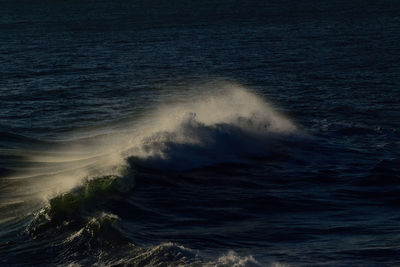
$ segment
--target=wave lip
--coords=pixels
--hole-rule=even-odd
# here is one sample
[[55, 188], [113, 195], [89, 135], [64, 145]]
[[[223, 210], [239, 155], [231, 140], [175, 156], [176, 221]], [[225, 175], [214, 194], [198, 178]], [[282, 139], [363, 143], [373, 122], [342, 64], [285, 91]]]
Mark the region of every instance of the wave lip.
[[130, 141], [134, 144], [132, 150], [128, 153], [135, 163], [153, 168], [179, 170], [183, 170], [221, 163], [242, 161], [254, 157], [262, 157], [272, 152], [281, 140], [300, 133], [297, 127], [289, 120], [274, 110], [271, 105], [255, 94], [236, 84], [228, 83], [222, 83], [214, 93], [209, 91], [191, 99], [160, 107], [143, 125], [152, 124], [150, 128], [143, 131], [139, 138]]

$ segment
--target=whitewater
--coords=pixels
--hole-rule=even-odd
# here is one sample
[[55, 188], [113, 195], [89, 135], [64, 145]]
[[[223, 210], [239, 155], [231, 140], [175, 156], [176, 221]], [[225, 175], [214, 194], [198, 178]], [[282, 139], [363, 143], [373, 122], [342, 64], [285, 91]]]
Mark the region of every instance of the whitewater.
[[[251, 164], [252, 160], [269, 156], [279, 153], [284, 143], [307, 138], [305, 132], [300, 131], [291, 121], [280, 114], [261, 97], [237, 83], [219, 80], [206, 83], [202, 87], [197, 85], [179, 97], [172, 95], [161, 101], [163, 104], [126, 121], [123, 126], [115, 124], [84, 133], [74, 132], [56, 141], [47, 141], [31, 139], [16, 135], [4, 135], [2, 153], [17, 158], [14, 165], [8, 168], [9, 175], [2, 178], [2, 192], [4, 196], [1, 203], [3, 219], [1, 223], [14, 224], [29, 221], [24, 233], [36, 239], [64, 228], [69, 232], [70, 225], [85, 225], [80, 229], [62, 239], [59, 245], [87, 242], [86, 238], [105, 238], [101, 242], [115, 242], [120, 241], [127, 246], [135, 245], [113, 228], [119, 216], [97, 209], [109, 199], [118, 198], [132, 194], [135, 184], [135, 174], [138, 169], [144, 168], [159, 172], [179, 172], [223, 164]], [[157, 250], [178, 250], [178, 259], [182, 253], [190, 253], [189, 263], [194, 262], [209, 265], [221, 264], [226, 265], [247, 263], [259, 264], [252, 256], [241, 258], [231, 251], [214, 262], [202, 261], [197, 254], [184, 247], [170, 243], [165, 243], [137, 253], [133, 259], [129, 258], [122, 260], [139, 265], [144, 254], [160, 253]], [[158, 258], [150, 260], [163, 263], [163, 258]], [[103, 234], [103, 228], [112, 227]], [[118, 240], [109, 241], [110, 235]]]

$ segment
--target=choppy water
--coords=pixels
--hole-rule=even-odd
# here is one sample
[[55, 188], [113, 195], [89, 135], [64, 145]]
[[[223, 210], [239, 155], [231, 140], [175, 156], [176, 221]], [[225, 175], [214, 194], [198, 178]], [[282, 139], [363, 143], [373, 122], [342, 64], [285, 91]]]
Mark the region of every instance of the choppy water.
[[26, 265], [241, 266], [392, 266], [400, 264], [400, 83], [400, 4], [396, 1], [248, 1], [204, 1], [197, 3], [186, 1], [18, 1], [0, 1], [0, 265]]

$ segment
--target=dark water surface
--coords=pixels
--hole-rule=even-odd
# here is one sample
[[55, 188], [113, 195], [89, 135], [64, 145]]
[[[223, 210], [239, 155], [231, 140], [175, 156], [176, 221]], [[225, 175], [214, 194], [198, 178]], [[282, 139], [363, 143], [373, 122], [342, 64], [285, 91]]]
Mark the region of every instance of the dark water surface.
[[1, 0], [0, 6], [0, 265], [18, 265], [249, 266], [394, 266], [400, 263], [400, 1], [169, 1], [60, 1]]

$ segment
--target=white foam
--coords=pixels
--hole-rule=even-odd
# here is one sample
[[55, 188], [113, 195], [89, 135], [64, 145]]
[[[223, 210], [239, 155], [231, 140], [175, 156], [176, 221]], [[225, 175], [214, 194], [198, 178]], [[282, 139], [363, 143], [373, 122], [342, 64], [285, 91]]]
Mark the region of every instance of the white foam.
[[214, 163], [234, 161], [238, 159], [237, 153], [250, 152], [249, 156], [257, 156], [263, 150], [268, 150], [266, 146], [272, 135], [289, 135], [298, 131], [296, 125], [273, 109], [271, 105], [258, 96], [238, 84], [228, 83], [219, 83], [216, 88], [203, 88], [202, 93], [193, 97], [188, 97], [186, 101], [181, 99], [178, 103], [172, 103], [161, 106], [142, 121], [134, 136], [129, 141], [131, 150], [126, 153], [127, 156], [135, 156], [151, 163], [152, 167], [157, 166], [177, 168], [184, 166], [188, 168], [201, 166]]
[[[132, 157], [145, 161], [178, 168], [182, 166], [189, 167], [196, 167], [221, 162], [228, 162], [237, 160], [243, 152], [254, 153], [268, 149], [268, 139], [273, 135], [289, 135], [297, 132], [297, 128], [291, 121], [280, 114], [268, 103], [262, 98], [239, 84], [228, 82], [217, 82], [188, 90], [185, 94], [172, 94], [155, 110], [150, 110], [139, 119], [132, 119], [131, 125], [113, 132], [104, 135], [102, 129], [99, 135], [55, 144], [50, 147], [26, 153], [26, 165], [7, 179], [26, 180], [26, 188], [23, 189], [26, 195], [47, 199], [57, 194], [68, 191], [81, 183], [85, 179], [107, 175], [123, 175], [127, 166], [126, 159]], [[78, 132], [73, 136], [79, 136]]]

